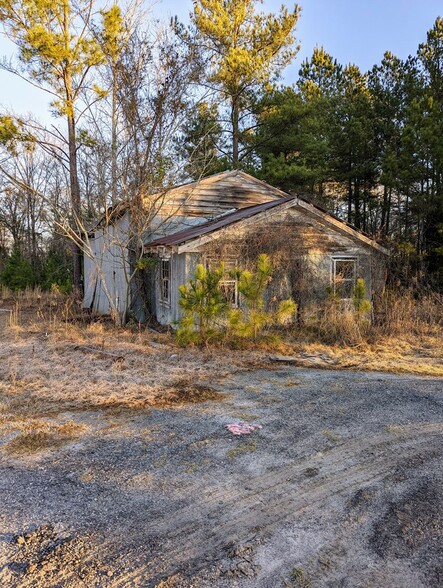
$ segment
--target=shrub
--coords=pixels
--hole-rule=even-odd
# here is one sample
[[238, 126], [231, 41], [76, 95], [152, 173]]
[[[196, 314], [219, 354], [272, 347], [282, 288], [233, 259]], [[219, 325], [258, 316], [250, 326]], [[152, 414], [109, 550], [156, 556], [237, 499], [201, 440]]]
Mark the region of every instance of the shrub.
[[353, 296], [352, 300], [354, 308], [360, 316], [365, 314], [371, 311], [372, 306], [370, 301], [366, 297], [366, 289], [365, 282], [363, 278], [358, 278], [355, 285], [353, 289]]
[[228, 318], [228, 324], [231, 331], [237, 336], [257, 339], [259, 333], [267, 326], [285, 323], [296, 313], [296, 305], [291, 299], [281, 301], [276, 312], [269, 312], [265, 310], [265, 296], [267, 287], [272, 279], [272, 270], [268, 254], [260, 254], [257, 260], [255, 272], [236, 270], [234, 274], [238, 281], [238, 290], [242, 295], [244, 303], [243, 308], [236, 309], [231, 311]]
[[323, 342], [329, 344], [352, 345], [361, 344], [366, 338], [370, 331], [371, 323], [369, 314], [372, 308], [371, 302], [366, 297], [366, 286], [363, 278], [358, 278], [353, 289], [351, 300], [340, 300], [332, 291], [328, 290], [328, 297], [321, 307], [318, 315], [310, 322], [310, 326], [315, 336]]
[[33, 269], [31, 265], [24, 257], [19, 249], [15, 249], [7, 259], [5, 265], [4, 269], [1, 275], [1, 282], [12, 290], [14, 291], [23, 290], [27, 288], [32, 288], [34, 284], [35, 278]]
[[280, 302], [276, 311], [270, 312], [265, 310], [265, 295], [267, 286], [271, 280], [271, 267], [268, 256], [263, 254], [258, 257], [255, 271], [237, 269], [230, 272], [230, 277], [237, 279], [238, 290], [242, 297], [243, 307], [229, 310], [229, 304], [220, 286], [221, 281], [225, 274], [224, 263], [212, 271], [198, 265], [193, 279], [187, 284], [179, 287], [180, 297], [179, 303], [185, 313], [179, 324], [177, 334], [178, 342], [184, 345], [195, 343], [207, 343], [212, 339], [216, 339], [228, 335], [236, 337], [256, 339], [266, 326], [285, 323], [296, 313], [296, 305], [291, 299]]
[[179, 303], [184, 312], [184, 316], [180, 322], [177, 334], [179, 342], [183, 344], [194, 343], [206, 343], [218, 333], [214, 321], [224, 314], [227, 308], [227, 302], [219, 286], [220, 281], [224, 274], [224, 265], [222, 264], [214, 270], [205, 269], [203, 265], [199, 264], [196, 269], [194, 277], [188, 284], [179, 286], [180, 299]]
[[377, 330], [380, 334], [395, 336], [409, 335], [413, 334], [422, 335], [430, 334], [443, 327], [443, 296], [434, 292], [426, 293], [418, 297], [411, 291], [400, 292], [388, 290], [376, 300], [375, 309], [375, 318]]
[[66, 294], [72, 291], [72, 285], [71, 264], [67, 256], [64, 251], [60, 252], [54, 250], [49, 252], [42, 269], [41, 286], [44, 290], [51, 290], [54, 284], [62, 294]]

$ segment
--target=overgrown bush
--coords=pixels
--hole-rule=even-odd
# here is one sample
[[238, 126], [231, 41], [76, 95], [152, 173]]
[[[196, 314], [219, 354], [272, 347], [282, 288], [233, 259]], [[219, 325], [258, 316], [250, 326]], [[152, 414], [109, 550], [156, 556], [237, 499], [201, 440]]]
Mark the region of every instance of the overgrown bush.
[[3, 272], [0, 277], [1, 283], [14, 291], [23, 290], [27, 288], [32, 288], [35, 284], [35, 277], [33, 269], [30, 263], [25, 258], [19, 249], [15, 249], [6, 260]]
[[321, 341], [325, 343], [332, 344], [353, 345], [360, 344], [366, 339], [370, 331], [371, 325], [370, 314], [372, 307], [371, 303], [366, 297], [366, 287], [363, 278], [358, 278], [352, 292], [352, 299], [349, 301], [340, 300], [331, 293], [320, 309], [314, 320], [308, 323], [315, 336]]
[[356, 284], [353, 289], [353, 294], [352, 301], [355, 311], [357, 312], [360, 319], [364, 317], [364, 315], [370, 312], [372, 307], [371, 302], [367, 299], [366, 294], [366, 287], [364, 279], [360, 277], [357, 279]]
[[311, 325], [315, 338], [324, 343], [330, 344], [349, 345], [356, 345], [362, 343], [364, 340], [369, 328], [368, 322], [362, 323], [359, 319], [358, 315], [353, 308], [341, 306], [334, 301], [328, 300], [323, 306], [321, 310], [320, 316], [313, 325]]
[[196, 269], [194, 279], [190, 280], [188, 284], [180, 285], [179, 290], [180, 296], [179, 303], [184, 312], [184, 316], [180, 322], [177, 334], [178, 340], [181, 344], [196, 343], [208, 343], [210, 339], [218, 335], [215, 320], [223, 315], [227, 308], [227, 303], [219, 286], [225, 271], [223, 262], [219, 267], [214, 270], [205, 269], [203, 265], [199, 264]]
[[193, 280], [179, 287], [180, 297], [179, 303], [185, 314], [178, 325], [177, 338], [180, 344], [201, 343], [207, 344], [210, 340], [236, 337], [256, 339], [265, 327], [287, 322], [296, 313], [296, 306], [291, 299], [280, 302], [276, 311], [272, 312], [265, 309], [265, 292], [273, 274], [268, 256], [263, 254], [258, 257], [255, 271], [237, 269], [229, 272], [229, 277], [237, 280], [238, 291], [242, 298], [242, 304], [239, 308], [231, 309], [220, 286], [222, 280], [225, 275], [224, 263], [214, 270], [205, 269], [202, 265], [198, 265]]
[[43, 266], [40, 283], [43, 290], [51, 290], [52, 286], [55, 285], [61, 293], [65, 294], [72, 291], [72, 273], [71, 269], [72, 263], [65, 253], [65, 252], [49, 251]]
[[365, 297], [364, 283], [357, 281], [354, 291], [352, 304], [343, 304], [331, 297], [324, 303], [318, 311], [305, 321], [307, 329], [306, 333], [318, 341], [329, 344], [348, 345], [358, 345], [366, 342], [375, 343], [386, 337], [392, 337], [408, 339], [414, 337], [443, 334], [443, 296], [434, 292], [419, 296], [415, 295], [413, 291], [398, 291], [388, 290], [375, 298], [373, 307]]
[[281, 301], [276, 312], [265, 311], [265, 297], [266, 289], [272, 278], [272, 269], [268, 255], [262, 253], [258, 258], [255, 272], [238, 270], [233, 274], [238, 281], [238, 290], [243, 297], [244, 305], [240, 308], [232, 310], [227, 318], [230, 331], [235, 335], [256, 340], [258, 335], [265, 327], [283, 323], [289, 320], [296, 312], [296, 304], [290, 299]]
[[66, 294], [72, 291], [72, 283], [71, 260], [64, 249], [58, 250], [54, 249], [50, 250], [43, 262], [39, 260], [32, 265], [25, 256], [19, 249], [14, 249], [10, 255], [6, 257], [4, 264], [4, 268], [0, 275], [0, 283], [9, 288], [15, 292], [40, 286], [43, 290], [50, 291], [54, 284], [61, 293]]
[[398, 336], [415, 334], [420, 335], [430, 334], [437, 330], [443, 329], [443, 295], [433, 292], [428, 293], [418, 296], [411, 291], [402, 292], [387, 290], [383, 295], [377, 298], [374, 309], [375, 323], [378, 332], [383, 335]]

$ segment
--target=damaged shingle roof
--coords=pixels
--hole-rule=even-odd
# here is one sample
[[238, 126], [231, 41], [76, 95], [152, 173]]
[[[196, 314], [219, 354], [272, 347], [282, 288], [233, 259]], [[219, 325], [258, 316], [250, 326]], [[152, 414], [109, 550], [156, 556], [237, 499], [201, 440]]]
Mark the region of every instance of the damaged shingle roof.
[[261, 181], [239, 170], [227, 171], [192, 182], [168, 189], [163, 193], [146, 196], [145, 201], [148, 208], [153, 200], [161, 215], [172, 215], [181, 214], [189, 217], [196, 216], [204, 216], [209, 217], [223, 214], [235, 209], [256, 205], [287, 196], [284, 192]]
[[273, 208], [290, 201], [297, 200], [295, 196], [287, 196], [287, 197], [239, 209], [210, 221], [199, 225], [182, 230], [173, 234], [158, 238], [146, 245], [147, 248], [159, 246], [174, 246], [179, 245], [193, 239], [223, 228], [232, 224]]

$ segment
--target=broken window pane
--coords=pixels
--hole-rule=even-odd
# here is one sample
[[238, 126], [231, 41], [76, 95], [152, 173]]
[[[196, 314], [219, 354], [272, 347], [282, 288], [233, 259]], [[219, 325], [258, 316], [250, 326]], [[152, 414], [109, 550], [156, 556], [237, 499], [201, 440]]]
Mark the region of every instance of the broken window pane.
[[347, 280], [354, 280], [355, 266], [355, 260], [336, 260], [336, 276], [342, 279]]

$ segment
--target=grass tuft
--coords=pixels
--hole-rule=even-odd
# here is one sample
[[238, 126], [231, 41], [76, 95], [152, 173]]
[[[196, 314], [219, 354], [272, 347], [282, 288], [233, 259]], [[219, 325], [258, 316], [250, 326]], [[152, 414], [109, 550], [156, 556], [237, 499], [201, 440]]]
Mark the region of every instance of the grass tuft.
[[86, 430], [86, 426], [75, 423], [71, 420], [60, 425], [52, 425], [45, 423], [34, 422], [25, 426], [21, 432], [3, 447], [4, 451], [12, 455], [17, 455], [32, 454], [47, 450], [53, 450], [77, 439]]
[[257, 444], [255, 440], [251, 440], [241, 444], [236, 447], [231, 449], [226, 452], [226, 456], [230, 459], [234, 459], [244, 454], [255, 452], [257, 449]]

